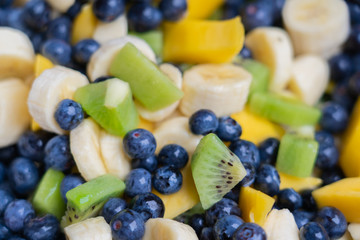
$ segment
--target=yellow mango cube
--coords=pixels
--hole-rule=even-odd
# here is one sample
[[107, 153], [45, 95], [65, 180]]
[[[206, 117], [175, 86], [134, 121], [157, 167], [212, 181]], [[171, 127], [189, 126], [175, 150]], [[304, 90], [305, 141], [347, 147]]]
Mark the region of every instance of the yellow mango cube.
[[46, 70], [54, 67], [54, 64], [48, 59], [40, 54], [37, 54], [35, 58], [35, 62], [34, 67], [35, 78], [37, 78], [42, 72]]
[[187, 1], [188, 5], [188, 12], [186, 18], [187, 19], [204, 19], [208, 18], [211, 14], [223, 4], [224, 0], [189, 0]]
[[293, 176], [279, 172], [280, 178], [280, 190], [287, 188], [292, 188], [297, 192], [308, 189], [314, 189], [321, 185], [322, 183], [322, 179], [313, 177], [309, 177], [303, 178]]
[[318, 207], [332, 206], [338, 208], [345, 216], [348, 222], [360, 223], [360, 177], [355, 178], [345, 178], [341, 180], [313, 191], [312, 194], [317, 203]]
[[80, 12], [76, 17], [74, 20], [73, 24], [72, 33], [72, 44], [75, 44], [80, 41], [87, 38], [92, 38], [94, 32], [97, 24], [98, 22], [92, 10], [92, 8], [91, 4], [85, 4], [82, 8]]
[[275, 202], [275, 199], [260, 191], [254, 189], [250, 187], [243, 187], [241, 189], [239, 201], [239, 206], [242, 212], [242, 217], [246, 222], [250, 222], [255, 223], [261, 226], [265, 223], [266, 218], [268, 214], [271, 210]]
[[151, 132], [155, 131], [154, 130], [154, 124], [151, 122], [140, 117], [139, 118], [139, 123], [138, 128], [139, 128], [145, 129]]

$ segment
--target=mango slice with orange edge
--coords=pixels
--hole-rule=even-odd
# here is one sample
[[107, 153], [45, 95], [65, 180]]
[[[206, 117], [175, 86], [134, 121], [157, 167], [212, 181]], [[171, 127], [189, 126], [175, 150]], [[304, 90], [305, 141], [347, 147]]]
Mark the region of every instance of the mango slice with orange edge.
[[176, 23], [172, 23], [168, 22], [164, 23], [164, 42], [163, 55], [164, 61], [188, 63], [223, 63], [230, 62], [239, 52], [243, 46], [244, 40], [244, 28], [240, 20], [240, 16], [229, 20], [216, 21], [187, 19]]
[[279, 172], [280, 178], [280, 190], [287, 188], [292, 188], [297, 192], [308, 189], [314, 189], [318, 187], [322, 184], [322, 179], [314, 177], [310, 177], [302, 178], [293, 176], [283, 173]]
[[73, 24], [72, 33], [72, 41], [71, 39], [72, 44], [75, 44], [80, 41], [87, 38], [92, 38], [94, 32], [98, 21], [97, 21], [96, 17], [93, 12], [91, 4], [85, 4], [82, 8], [80, 12], [76, 17], [74, 20]]

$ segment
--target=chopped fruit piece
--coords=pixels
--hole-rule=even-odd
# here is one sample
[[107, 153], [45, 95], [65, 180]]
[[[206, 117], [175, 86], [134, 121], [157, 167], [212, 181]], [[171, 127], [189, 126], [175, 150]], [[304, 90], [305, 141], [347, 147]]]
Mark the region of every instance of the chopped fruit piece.
[[92, 10], [91, 4], [85, 4], [82, 8], [80, 12], [76, 17], [74, 20], [73, 24], [72, 33], [72, 43], [75, 44], [83, 39], [92, 38], [94, 32], [96, 28], [97, 22], [98, 22]]
[[37, 54], [35, 60], [34, 70], [35, 78], [37, 78], [43, 71], [51, 68], [54, 67], [54, 64], [48, 59], [40, 54]]
[[[289, 239], [295, 240], [299, 239], [299, 230], [296, 224], [293, 214], [287, 209], [280, 209], [282, 210], [273, 209], [269, 214], [263, 227], [266, 233], [267, 237], [268, 240], [278, 240], [282, 239], [291, 240]], [[322, 239], [326, 239], [324, 238], [319, 238]], [[306, 238], [301, 238], [304, 239]]]
[[98, 217], [94, 218], [91, 218], [83, 221], [76, 224], [74, 224], [65, 228], [64, 231], [67, 237], [67, 239], [72, 240], [96, 239], [107, 240], [111, 240], [112, 238], [111, 229], [103, 217]]
[[279, 172], [280, 178], [280, 190], [287, 188], [292, 188], [297, 192], [308, 189], [314, 189], [318, 187], [322, 184], [322, 179], [314, 177], [311, 177], [301, 178], [293, 176]]
[[139, 118], [139, 124], [137, 128], [140, 128], [148, 130], [148, 131], [153, 132], [155, 128], [155, 127], [153, 123], [147, 120], [140, 117]]
[[186, 18], [189, 19], [205, 19], [208, 17], [217, 9], [224, 3], [224, 0], [188, 0], [188, 14]]
[[199, 20], [187, 20], [176, 23], [165, 23], [164, 28], [164, 43], [163, 56], [165, 61], [175, 62], [196, 63], [223, 63], [230, 62], [239, 52], [243, 46], [244, 38], [244, 29], [239, 17], [237, 17], [230, 20], [217, 21]]
[[41, 128], [39, 124], [33, 119], [32, 118], [31, 126], [31, 130], [35, 132], [36, 131], [40, 130]]
[[153, 50], [157, 56], [161, 56], [162, 55], [163, 47], [163, 35], [162, 31], [157, 30], [153, 30], [153, 31], [144, 32], [144, 33], [133, 32], [129, 33], [129, 35], [133, 35], [142, 39], [149, 44], [149, 45]]
[[265, 223], [265, 220], [268, 214], [271, 210], [275, 202], [275, 199], [260, 191], [254, 189], [250, 187], [243, 187], [241, 189], [239, 202], [239, 206], [241, 210], [242, 214], [242, 218], [247, 222], [252, 222], [257, 224], [261, 226]]
[[265, 65], [257, 61], [249, 59], [245, 60], [240, 64], [253, 76], [253, 78], [250, 88], [249, 97], [250, 98], [253, 93], [260, 92], [265, 92], [269, 89], [268, 88], [270, 77], [270, 72], [269, 68]]

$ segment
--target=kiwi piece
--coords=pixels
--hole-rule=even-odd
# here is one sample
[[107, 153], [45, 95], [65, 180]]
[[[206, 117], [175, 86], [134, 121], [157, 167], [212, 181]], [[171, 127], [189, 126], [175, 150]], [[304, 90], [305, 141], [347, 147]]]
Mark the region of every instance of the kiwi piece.
[[152, 62], [138, 50], [135, 46], [128, 42], [116, 55], [110, 67], [110, 74], [129, 83], [134, 96], [143, 106], [145, 108], [151, 111], [155, 111], [168, 106], [182, 98], [183, 92], [175, 86], [173, 82]]
[[109, 174], [105, 174], [107, 175], [100, 176], [73, 189], [72, 189], [66, 193], [66, 197], [68, 200], [65, 216], [63, 218], [61, 224], [63, 228], [74, 223], [81, 222], [81, 221], [96, 215], [110, 197], [117, 197], [123, 194], [125, 187], [125, 183], [118, 178]]
[[314, 139], [303, 136], [288, 133], [283, 136], [280, 143], [280, 146], [276, 163], [276, 167], [280, 172], [294, 176], [299, 177], [309, 177], [312, 173], [315, 163], [317, 155], [318, 149], [318, 142]]
[[157, 56], [161, 56], [162, 55], [163, 45], [163, 35], [162, 31], [158, 30], [154, 30], [150, 31], [141, 33], [135, 32], [130, 32], [129, 35], [132, 35], [138, 37], [142, 39], [149, 44], [149, 45], [153, 50]]
[[44, 215], [48, 213], [54, 215], [60, 220], [64, 214], [65, 210], [65, 203], [62, 197], [61, 198], [60, 187], [61, 183], [65, 175], [61, 172], [50, 168], [46, 172], [42, 178], [37, 188], [33, 197], [32, 203], [34, 208], [38, 214]]
[[265, 65], [257, 61], [249, 59], [245, 59], [247, 60], [243, 60], [241, 64], [243, 68], [244, 68], [253, 76], [253, 80], [252, 80], [249, 92], [249, 99], [254, 93], [259, 92], [267, 92], [270, 79], [270, 72], [269, 68]]
[[224, 143], [214, 134], [210, 133], [201, 139], [192, 157], [191, 167], [192, 173], [196, 188], [198, 192], [202, 206], [205, 210], [209, 208], [214, 204], [222, 199], [225, 194], [227, 193], [246, 176], [246, 171], [238, 157], [228, 149]]
[[295, 99], [286, 98], [272, 93], [254, 93], [250, 100], [250, 110], [255, 113], [268, 119], [274, 122], [291, 126], [296, 126], [313, 125], [317, 124], [321, 116], [321, 111], [318, 109], [307, 105]]
[[75, 93], [74, 97], [76, 101], [80, 103], [85, 112], [89, 115], [107, 131], [112, 134], [119, 136], [124, 136], [129, 131], [136, 128], [139, 122], [139, 117], [132, 98], [132, 94], [128, 83], [115, 78], [106, 81], [87, 85], [78, 89]]

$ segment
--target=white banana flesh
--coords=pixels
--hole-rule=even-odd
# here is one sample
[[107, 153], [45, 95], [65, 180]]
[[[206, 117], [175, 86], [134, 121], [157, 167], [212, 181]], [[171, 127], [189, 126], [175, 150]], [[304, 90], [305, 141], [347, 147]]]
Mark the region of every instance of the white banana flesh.
[[29, 91], [29, 87], [20, 79], [10, 78], [5, 80], [0, 81], [0, 127], [0, 147], [4, 147], [16, 143], [20, 137], [28, 128], [30, 124], [31, 119], [27, 109], [27, 99]]
[[218, 116], [228, 115], [232, 113], [241, 111], [246, 103], [248, 97], [250, 85], [252, 80], [252, 75], [242, 68], [242, 67], [229, 64], [202, 64], [191, 68], [184, 73], [183, 86], [184, 95], [179, 106], [181, 112], [186, 116], [190, 116], [195, 112], [201, 109], [210, 109]]
[[112, 237], [111, 228], [108, 223], [107, 223], [103, 217], [97, 217], [95, 218], [91, 218], [75, 224], [70, 225], [65, 228], [64, 229], [66, 236], [68, 240], [112, 240]]
[[267, 218], [263, 227], [266, 233], [267, 237], [268, 240], [299, 240], [299, 231], [292, 213], [287, 209], [283, 209], [279, 210], [274, 209], [268, 214]]
[[46, 0], [46, 1], [53, 9], [59, 11], [57, 12], [65, 13], [75, 2], [75, 0]]
[[290, 1], [286, 1], [282, 12], [284, 24], [291, 37], [295, 50], [296, 55], [310, 53], [317, 54], [327, 58], [331, 57], [336, 51], [346, 40], [350, 29], [350, 23], [349, 12], [346, 3], [342, 0], [292, 0]]
[[146, 222], [145, 227], [145, 233], [142, 240], [199, 240], [195, 232], [189, 225], [181, 223], [177, 221], [169, 219], [159, 218], [151, 218]]
[[98, 22], [94, 31], [93, 38], [101, 44], [103, 44], [111, 40], [117, 39], [127, 35], [128, 31], [128, 26], [127, 19], [125, 14], [124, 14], [111, 22], [104, 22], [98, 21]]
[[[155, 122], [163, 120], [169, 116], [175, 111], [178, 106], [180, 101], [178, 101], [165, 108], [161, 109], [157, 111], [150, 111], [146, 109], [140, 104], [136, 102], [135, 101], [136, 105], [139, 115], [143, 118], [149, 121]], [[170, 64], [165, 63], [159, 66], [160, 70], [170, 78], [176, 86], [180, 89], [182, 88], [182, 74], [180, 70], [176, 67]]]
[[325, 91], [329, 81], [330, 72], [328, 64], [326, 60], [319, 56], [311, 54], [302, 55], [295, 58], [292, 69], [292, 74], [290, 79], [289, 88], [304, 102], [309, 105], [315, 105], [319, 100]]
[[350, 234], [352, 239], [355, 240], [360, 240], [360, 223], [350, 223], [348, 226], [348, 231]]
[[156, 64], [156, 56], [154, 52], [148, 44], [143, 40], [137, 37], [133, 36], [126, 36], [109, 41], [104, 44], [93, 54], [87, 67], [87, 74], [91, 81], [95, 81], [98, 77], [105, 76], [109, 75], [109, 69], [113, 59], [126, 43], [132, 43], [136, 47], [148, 58]]
[[24, 33], [16, 29], [12, 28], [4, 27], [0, 27], [0, 79], [4, 78], [13, 77], [24, 79], [32, 76], [34, 67], [35, 57], [34, 49], [30, 40]]
[[38, 123], [41, 128], [47, 131], [59, 134], [65, 134], [64, 130], [60, 128], [54, 117], [57, 106], [60, 101], [64, 99], [73, 99], [74, 94], [77, 89], [88, 84], [89, 84], [86, 76], [77, 71], [61, 66], [56, 66], [56, 67], [46, 70], [37, 78], [34, 81], [29, 94], [28, 101], [28, 105], [29, 111], [34, 120]]

